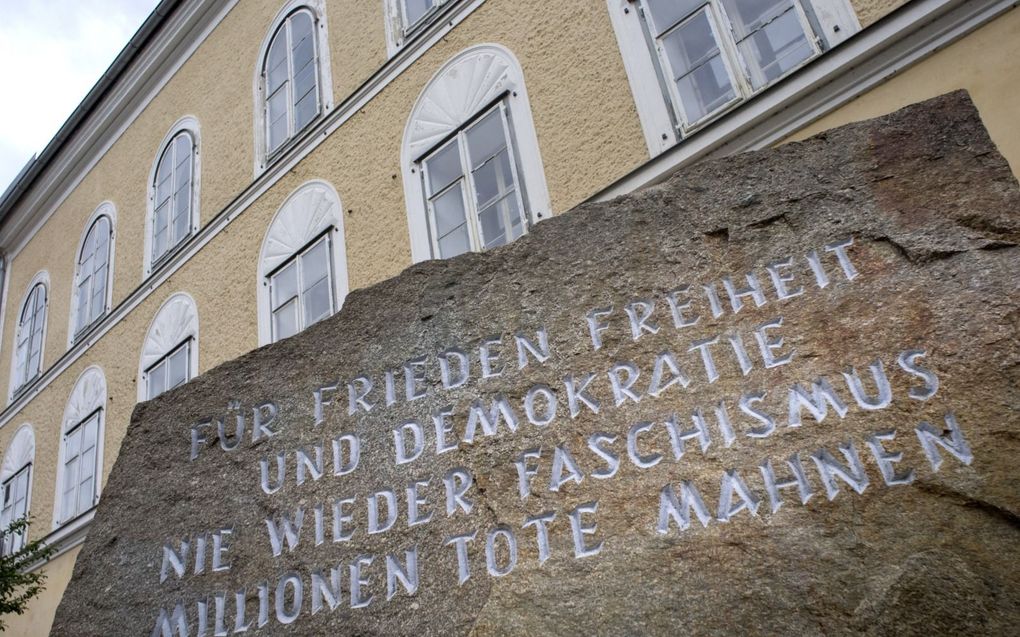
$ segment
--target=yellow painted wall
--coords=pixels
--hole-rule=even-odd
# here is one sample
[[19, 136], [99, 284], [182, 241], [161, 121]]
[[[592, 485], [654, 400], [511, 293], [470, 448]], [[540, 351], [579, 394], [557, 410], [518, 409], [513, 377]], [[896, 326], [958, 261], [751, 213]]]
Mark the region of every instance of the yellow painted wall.
[[910, 104], [954, 90], [963, 88], [969, 91], [992, 138], [1013, 169], [1014, 174], [1020, 177], [1020, 121], [1016, 89], [1020, 82], [1020, 9], [1014, 8], [1004, 15], [922, 61], [795, 134], [790, 140], [803, 139], [822, 131], [851, 122], [880, 116]]
[[34, 637], [48, 634], [58, 605], [71, 576], [75, 561], [80, 550], [80, 546], [50, 561], [42, 570], [46, 575], [45, 588], [33, 601], [24, 615], [6, 615], [3, 619], [7, 627], [2, 634], [14, 637]]

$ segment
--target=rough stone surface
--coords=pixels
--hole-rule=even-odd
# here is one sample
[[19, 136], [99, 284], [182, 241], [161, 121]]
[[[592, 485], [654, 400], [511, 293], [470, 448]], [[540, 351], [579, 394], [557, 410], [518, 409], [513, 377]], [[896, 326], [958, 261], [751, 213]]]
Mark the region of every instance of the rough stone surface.
[[[160, 635], [159, 614], [181, 602], [190, 636], [199, 634], [200, 601], [207, 602], [207, 635], [216, 631], [216, 595], [222, 594], [224, 630], [236, 628], [235, 591], [245, 590], [248, 633], [385, 635], [606, 634], [867, 634], [872, 635], [1011, 634], [1020, 619], [1020, 492], [1016, 459], [1020, 451], [1020, 276], [1020, 191], [965, 94], [956, 93], [802, 142], [690, 168], [661, 186], [604, 204], [591, 204], [542, 223], [527, 237], [498, 250], [414, 266], [397, 277], [350, 295], [342, 312], [299, 335], [232, 361], [137, 409], [53, 628], [53, 635]], [[203, 572], [160, 580], [164, 543], [232, 527], [225, 570], [213, 572], [209, 546]], [[450, 405], [451, 439], [464, 437], [473, 401], [488, 405], [502, 395], [520, 420], [438, 455], [432, 413]], [[220, 417], [233, 426], [232, 400], [248, 415], [246, 436], [237, 449], [226, 453], [208, 427], [196, 461], [189, 461], [192, 425]], [[664, 486], [679, 496], [687, 483], [702, 495], [706, 527], [693, 512], [687, 530], [667, 516], [666, 534], [657, 532]], [[785, 459], [798, 452], [812, 497], [803, 505], [796, 488], [779, 490], [784, 505], [774, 512], [759, 465], [768, 458], [781, 481], [792, 475]], [[384, 372], [423, 355], [426, 397], [408, 402], [398, 372], [395, 405], [386, 406]], [[821, 421], [803, 407], [800, 426], [790, 426], [790, 394], [824, 377], [836, 398]], [[487, 573], [485, 539], [501, 524], [517, 538], [517, 565], [503, 577]], [[417, 546], [420, 585], [412, 596], [399, 582], [388, 602], [386, 554], [399, 556]], [[443, 476], [459, 466], [473, 474], [472, 511], [447, 517]], [[304, 507], [300, 543], [274, 558], [266, 520]], [[390, 531], [367, 534], [367, 497], [386, 488], [395, 492], [400, 513]], [[426, 450], [413, 462], [395, 465], [393, 430], [411, 418], [424, 424]], [[457, 389], [443, 388], [436, 354], [453, 346], [470, 353], [471, 380]], [[313, 613], [312, 571], [340, 566], [341, 602]], [[529, 422], [522, 402], [538, 383], [554, 391], [559, 409], [544, 427]], [[353, 473], [334, 477], [331, 440], [346, 433], [361, 438], [361, 459]], [[513, 334], [531, 337], [543, 326], [549, 335], [550, 358], [519, 369]], [[671, 351], [690, 382], [650, 392], [656, 357]], [[294, 450], [323, 444], [324, 476], [297, 485]], [[346, 383], [362, 373], [374, 380], [372, 411], [349, 414]], [[267, 400], [279, 406], [273, 437], [251, 442], [251, 407]], [[653, 302], [657, 332], [633, 337], [624, 306], [638, 300]], [[598, 506], [579, 520], [597, 529], [581, 539], [598, 554], [576, 558], [569, 511], [590, 501]], [[432, 520], [409, 528], [405, 486], [414, 480], [430, 481], [422, 493]], [[286, 453], [285, 486], [269, 495], [260, 487], [259, 462]], [[564, 378], [589, 375], [598, 414], [581, 402], [572, 418]], [[901, 461], [884, 463], [899, 475], [913, 470], [909, 484], [887, 484], [869, 438], [890, 430], [896, 438], [873, 439]], [[764, 332], [791, 361], [767, 368], [754, 329], [781, 316], [783, 326]], [[333, 542], [332, 501], [353, 497], [350, 541]], [[669, 433], [689, 430], [699, 407], [707, 424], [708, 447], [688, 439], [678, 460]], [[479, 346], [489, 337], [501, 338], [500, 376], [481, 379]], [[349, 565], [364, 555], [376, 556], [363, 570], [368, 606], [353, 609]], [[830, 500], [819, 464], [823, 449], [852, 476], [858, 458], [857, 489], [834, 473]], [[280, 624], [294, 604], [290, 583], [277, 610], [277, 585], [289, 571], [300, 579], [303, 597], [294, 623]], [[676, 328], [666, 296], [688, 284], [686, 317], [701, 316], [696, 325]], [[735, 313], [723, 280], [745, 288], [748, 272], [762, 285], [763, 306], [749, 294]], [[619, 405], [608, 372], [630, 361], [640, 375]], [[536, 528], [523, 522], [548, 510], [556, 515], [548, 527], [550, 556], [540, 564]], [[766, 265], [788, 258], [789, 289], [804, 293], [781, 301]], [[467, 547], [470, 579], [458, 586], [458, 558], [447, 537], [475, 531]], [[530, 497], [521, 499], [515, 459], [536, 447]], [[601, 348], [593, 348], [586, 312], [611, 306]], [[588, 447], [597, 432], [616, 439], [601, 446], [619, 457], [619, 471], [605, 479], [608, 463]], [[570, 462], [561, 462], [562, 486], [550, 491], [556, 447], [568, 451], [583, 479], [570, 482]], [[340, 392], [315, 426], [313, 390], [340, 383]], [[738, 510], [739, 488], [719, 507], [728, 469], [758, 507]], [[712, 337], [718, 378], [711, 383], [703, 358], [691, 344]], [[869, 364], [880, 360], [892, 396], [881, 402]], [[258, 628], [259, 582], [268, 582], [267, 625]], [[830, 283], [820, 288], [805, 256], [814, 250]], [[848, 240], [849, 272], [824, 246]], [[718, 426], [714, 407], [722, 400], [730, 419], [732, 440]], [[315, 545], [314, 509], [324, 503], [324, 543]], [[730, 336], [739, 334], [752, 369], [744, 374]], [[496, 569], [509, 563], [503, 535], [493, 543]], [[851, 366], [862, 380], [864, 408], [849, 390]], [[704, 285], [715, 285], [723, 312], [714, 318]], [[924, 421], [952, 450], [916, 433]], [[946, 415], [953, 414], [964, 441], [952, 438]], [[904, 367], [897, 359], [910, 349], [924, 351]], [[637, 425], [634, 454], [627, 453], [628, 433]], [[540, 418], [546, 403], [540, 395], [533, 403]]]

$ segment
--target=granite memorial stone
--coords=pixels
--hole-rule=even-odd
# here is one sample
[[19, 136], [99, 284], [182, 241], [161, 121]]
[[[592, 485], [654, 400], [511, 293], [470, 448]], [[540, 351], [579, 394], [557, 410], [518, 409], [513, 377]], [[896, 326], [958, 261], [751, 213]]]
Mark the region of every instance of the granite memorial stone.
[[52, 629], [54, 635], [447, 635], [1016, 634], [1020, 611], [1020, 189], [966, 94], [957, 93], [778, 148], [695, 165], [657, 186], [605, 203], [587, 204], [539, 224], [527, 236], [501, 249], [415, 265], [393, 279], [351, 293], [339, 314], [295, 336], [219, 366], [180, 388], [137, 407]]

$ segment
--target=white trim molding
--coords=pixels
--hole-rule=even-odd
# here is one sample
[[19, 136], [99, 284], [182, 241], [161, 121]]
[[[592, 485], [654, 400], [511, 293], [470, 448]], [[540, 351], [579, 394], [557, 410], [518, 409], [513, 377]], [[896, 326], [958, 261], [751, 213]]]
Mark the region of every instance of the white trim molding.
[[349, 290], [349, 285], [341, 200], [333, 186], [323, 180], [313, 180], [302, 185], [289, 195], [274, 216], [265, 235], [260, 252], [256, 276], [259, 346], [272, 342], [271, 292], [268, 277], [280, 266], [321, 235], [328, 233], [330, 238], [334, 304], [333, 312], [339, 311]]
[[[331, 71], [327, 16], [325, 0], [288, 0], [278, 12], [271, 23], [260, 46], [255, 66], [252, 88], [254, 104], [253, 118], [255, 151], [254, 156], [254, 174], [256, 178], [285, 153], [283, 152], [307, 131], [316, 128], [316, 122], [320, 121], [334, 109], [334, 90]], [[292, 137], [283, 143], [282, 147], [271, 154], [267, 150], [264, 85], [263, 73], [269, 51], [269, 47], [278, 31], [289, 16], [300, 9], [307, 9], [314, 17], [315, 49], [319, 102], [319, 112], [302, 131], [295, 131]]]
[[99, 412], [96, 447], [93, 506], [98, 503], [102, 489], [105, 425], [108, 396], [106, 379], [102, 368], [97, 365], [90, 365], [80, 374], [68, 399], [61, 423], [53, 506], [53, 530], [77, 518], [81, 513], [68, 520], [60, 520], [62, 499], [61, 492], [65, 459], [64, 436], [94, 413]]
[[[201, 135], [199, 121], [193, 115], [186, 115], [177, 120], [170, 128], [161, 141], [153, 158], [146, 187], [146, 210], [144, 224], [143, 253], [143, 280], [153, 272], [152, 250], [153, 234], [153, 220], [155, 209], [155, 182], [159, 164], [170, 143], [182, 132], [190, 134], [192, 141], [191, 203], [189, 233], [194, 236], [201, 226], [200, 194], [201, 190]], [[168, 254], [173, 252], [180, 246], [175, 246], [168, 249]], [[183, 239], [178, 245], [183, 245], [187, 239]]]
[[550, 199], [522, 67], [511, 51], [497, 44], [481, 44], [462, 51], [444, 64], [429, 81], [416, 101], [405, 128], [401, 150], [401, 164], [413, 263], [434, 258], [428, 229], [427, 212], [418, 163], [425, 154], [462, 127], [476, 115], [502, 97], [506, 101], [517, 159], [521, 174], [530, 224], [552, 215]]
[[[108, 217], [110, 224], [110, 233], [107, 272], [106, 291], [102, 316], [106, 315], [112, 309], [116, 238], [117, 234], [117, 214], [116, 207], [111, 201], [103, 201], [93, 212], [84, 225], [75, 253], [74, 277], [72, 279], [67, 341], [68, 349], [86, 333], [91, 330], [94, 325], [88, 325], [83, 329], [81, 334], [76, 334], [76, 329], [78, 290], [78, 282], [81, 253], [86, 240], [95, 223], [103, 216]], [[98, 318], [96, 323], [103, 318]]]
[[35, 274], [23, 292], [18, 308], [14, 330], [14, 339], [11, 354], [10, 370], [8, 386], [8, 406], [13, 402], [15, 395], [20, 395], [23, 388], [32, 385], [33, 379], [28, 379], [24, 386], [16, 386], [17, 351], [25, 305], [36, 285], [43, 284], [46, 297], [44, 307], [43, 328], [41, 338], [41, 343], [39, 368], [36, 377], [45, 372], [46, 368], [45, 364], [46, 344], [48, 332], [50, 295], [51, 289], [48, 271], [42, 270]]
[[157, 311], [148, 328], [141, 349], [136, 385], [138, 403], [147, 400], [147, 391], [146, 372], [149, 368], [183, 343], [189, 343], [189, 380], [198, 376], [198, 349], [199, 321], [196, 301], [192, 296], [184, 292], [177, 292], [168, 297]]

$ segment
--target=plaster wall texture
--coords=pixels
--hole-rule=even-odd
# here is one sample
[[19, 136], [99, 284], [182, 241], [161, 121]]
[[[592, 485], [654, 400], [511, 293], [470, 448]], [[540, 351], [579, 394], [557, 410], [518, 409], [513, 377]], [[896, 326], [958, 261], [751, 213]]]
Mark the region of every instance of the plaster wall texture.
[[863, 28], [867, 27], [899, 7], [911, 1], [912, 0], [851, 0], [851, 4]]
[[1008, 160], [1015, 175], [1020, 176], [1020, 124], [1017, 119], [1015, 88], [1020, 82], [1020, 10], [1014, 8], [1003, 16], [895, 76], [883, 84], [829, 114], [792, 136], [790, 140], [803, 140], [815, 134], [850, 122], [861, 121], [892, 112], [906, 105], [957, 89], [966, 89], [980, 112], [983, 121], [998, 149]]
[[79, 546], [50, 561], [44, 568], [47, 578], [44, 590], [36, 597], [23, 615], [8, 615], [4, 618], [7, 629], [4, 634], [15, 635], [44, 635], [48, 633], [58, 606], [71, 576], [76, 559], [81, 547]]

